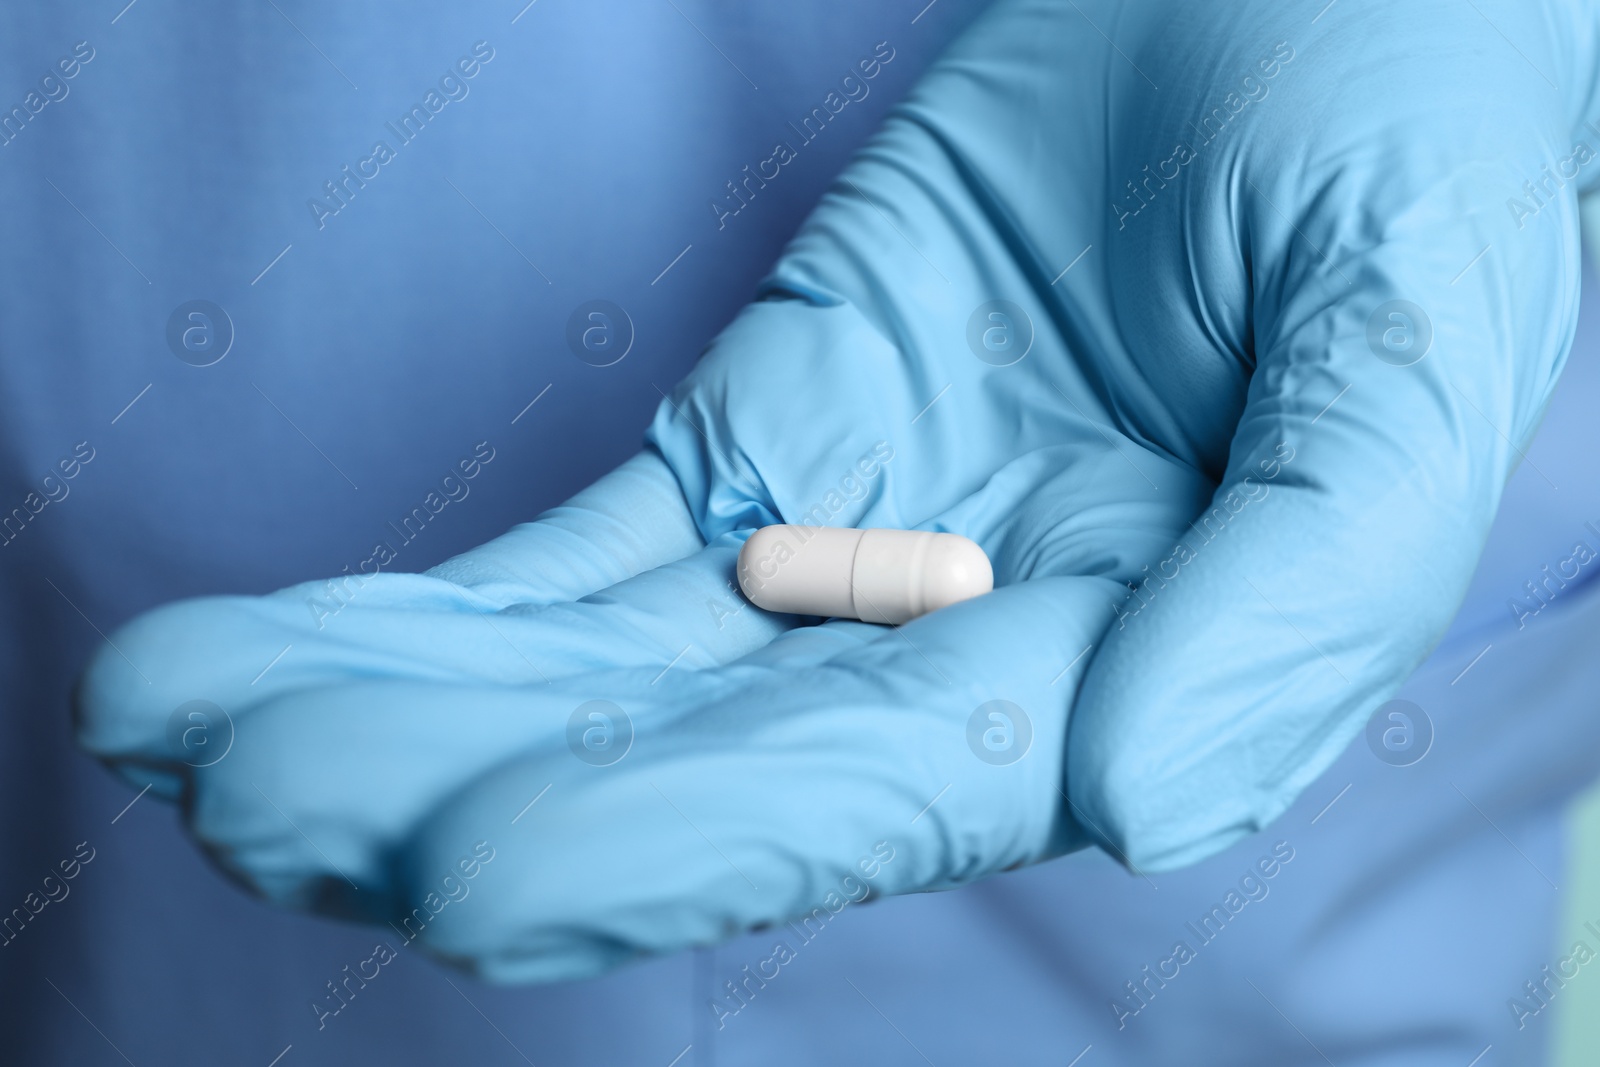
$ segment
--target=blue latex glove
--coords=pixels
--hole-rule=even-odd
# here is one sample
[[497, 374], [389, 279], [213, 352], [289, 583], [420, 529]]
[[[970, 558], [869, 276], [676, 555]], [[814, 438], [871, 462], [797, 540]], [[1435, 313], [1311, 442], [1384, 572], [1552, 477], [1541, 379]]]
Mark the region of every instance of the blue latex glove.
[[[184, 799], [195, 836], [242, 882], [282, 904], [409, 924], [432, 951], [506, 980], [567, 978], [875, 895], [947, 887], [1098, 841], [1132, 866], [1156, 870], [1198, 860], [1272, 820], [1321, 772], [1441, 635], [1464, 590], [1508, 474], [1536, 425], [1573, 333], [1578, 285], [1576, 187], [1593, 183], [1596, 14], [1591, 6], [1342, 2], [1323, 11], [1249, 2], [1223, 16], [1189, 5], [1007, 0], [992, 8], [930, 72], [819, 206], [750, 305], [659, 410], [645, 452], [562, 507], [428, 573], [296, 587], [265, 598], [182, 602], [135, 620], [91, 666], [80, 693], [80, 737], [132, 781]], [[731, 586], [737, 548], [753, 527], [778, 521], [944, 529], [977, 539], [994, 560], [997, 591], [894, 629], [762, 614]], [[175, 708], [200, 698], [225, 708], [237, 730], [226, 756], [205, 768], [169, 725]]]

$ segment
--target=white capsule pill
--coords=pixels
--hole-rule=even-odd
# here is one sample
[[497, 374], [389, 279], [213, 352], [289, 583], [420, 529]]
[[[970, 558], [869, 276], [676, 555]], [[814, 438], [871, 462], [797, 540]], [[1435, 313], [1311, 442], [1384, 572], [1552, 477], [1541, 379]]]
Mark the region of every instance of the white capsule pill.
[[977, 543], [955, 534], [889, 529], [856, 529], [774, 524], [757, 530], [742, 547], [737, 568], [741, 589], [754, 604], [768, 611], [853, 619], [894, 625], [993, 590], [993, 573], [989, 559]]

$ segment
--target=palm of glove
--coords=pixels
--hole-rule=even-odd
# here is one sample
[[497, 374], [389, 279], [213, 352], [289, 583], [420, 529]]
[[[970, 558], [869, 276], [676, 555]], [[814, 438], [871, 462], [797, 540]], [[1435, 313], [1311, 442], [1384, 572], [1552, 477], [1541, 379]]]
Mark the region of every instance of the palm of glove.
[[[1217, 849], [1278, 814], [1437, 639], [1461, 594], [1519, 444], [1530, 434], [1565, 353], [1576, 305], [1575, 216], [1570, 184], [1531, 225], [1500, 204], [1546, 158], [1568, 157], [1580, 107], [1546, 85], [1492, 34], [1462, 29], [1444, 59], [1390, 65], [1372, 51], [1406, 53], [1407, 24], [1374, 46], [1351, 2], [1315, 22], [1270, 11], [1220, 28], [1178, 4], [1136, 16], [1100, 4], [1000, 3], [938, 64], [816, 210], [763, 289], [657, 414], [646, 452], [557, 510], [431, 572], [345, 583], [348, 607], [322, 620], [305, 605], [321, 583], [261, 598], [180, 603], [135, 621], [117, 641], [151, 685], [113, 653], [93, 664], [79, 700], [83, 742], [134, 781], [186, 798], [194, 831], [230, 873], [290, 905], [410, 923], [433, 950], [501, 978], [565, 978], [806, 913], [833, 898], [944, 887], [1097, 841], [1141, 867], [1180, 864]], [[944, 529], [977, 539], [994, 559], [997, 591], [895, 629], [763, 615], [734, 590], [733, 561], [748, 530], [776, 521]], [[199, 697], [229, 710], [238, 731], [228, 758], [197, 769], [168, 740], [172, 709]], [[481, 840], [496, 850], [461, 907], [435, 907], [442, 879]], [[1522, 48], [1576, 85], [1553, 46]], [[257, 684], [249, 680], [286, 644], [294, 650]]]

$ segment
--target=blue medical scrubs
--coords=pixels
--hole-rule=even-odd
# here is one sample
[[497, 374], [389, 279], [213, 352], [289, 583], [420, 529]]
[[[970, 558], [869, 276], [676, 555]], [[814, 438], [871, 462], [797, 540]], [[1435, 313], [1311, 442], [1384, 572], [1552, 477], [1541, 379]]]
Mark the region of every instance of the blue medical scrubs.
[[[125, 788], [71, 745], [71, 680], [112, 628], [158, 603], [207, 592], [260, 592], [355, 565], [445, 472], [487, 439], [495, 453], [470, 490], [405, 541], [398, 569], [421, 570], [553, 505], [634, 451], [659, 396], [738, 307], [853, 148], [979, 6], [974, 0], [774, 8], [720, 3], [524, 0], [428, 5], [100, 1], [7, 7], [0, 23], [0, 514], [23, 513], [0, 533], [0, 916], [0, 1059], [15, 1064], [766, 1064], [1465, 1064], [1539, 1063], [1561, 988], [1546, 977], [1571, 950], [1553, 943], [1563, 873], [1562, 806], [1596, 771], [1595, 585], [1575, 579], [1539, 598], [1526, 588], [1585, 542], [1600, 550], [1594, 405], [1600, 392], [1600, 295], [1590, 281], [1576, 350], [1545, 430], [1513, 484], [1477, 583], [1453, 633], [1402, 695], [1414, 709], [1356, 744], [1276, 826], [1196, 868], [1146, 879], [1090, 852], [952, 892], [853, 905], [805, 936], [767, 932], [565, 987], [492, 989], [404, 950], [334, 1016], [313, 1007], [390, 933], [267, 909], [224, 880], [183, 837], [180, 812]], [[894, 53], [869, 88], [750, 197], [729, 189], [881, 41]], [[620, 311], [630, 341], [619, 361], [581, 357], [568, 325], [593, 300]]]

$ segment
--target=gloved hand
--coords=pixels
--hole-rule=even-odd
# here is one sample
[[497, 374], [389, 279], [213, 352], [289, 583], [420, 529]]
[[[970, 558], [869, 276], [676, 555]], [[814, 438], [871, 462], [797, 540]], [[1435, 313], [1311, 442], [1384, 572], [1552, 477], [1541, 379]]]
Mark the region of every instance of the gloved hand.
[[[426, 574], [339, 580], [337, 613], [322, 582], [268, 596], [182, 602], [135, 620], [91, 666], [79, 693], [80, 738], [132, 782], [184, 800], [193, 832], [231, 874], [276, 902], [394, 922], [437, 953], [500, 979], [562, 979], [881, 894], [947, 887], [1095, 842], [1136, 868], [1158, 870], [1198, 860], [1274, 819], [1438, 640], [1463, 591], [1506, 480], [1561, 368], [1574, 325], [1579, 274], [1575, 189], [1595, 180], [1595, 6], [1342, 2], [1318, 11], [1252, 1], [1220, 13], [1184, 4], [1002, 0], [932, 69], [816, 209], [760, 292], [657, 413], [643, 453], [564, 506]], [[733, 588], [733, 558], [749, 530], [774, 521], [925, 528], [971, 536], [992, 556], [998, 589], [896, 629], [762, 614]], [[200, 768], [169, 724], [176, 708], [200, 698], [226, 709], [237, 732], [225, 757]]]

